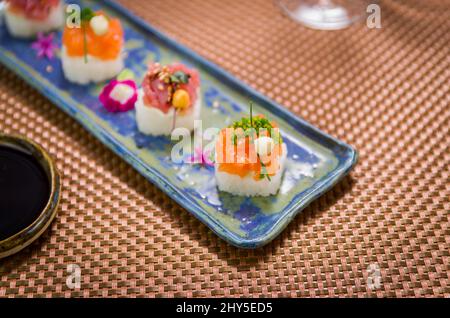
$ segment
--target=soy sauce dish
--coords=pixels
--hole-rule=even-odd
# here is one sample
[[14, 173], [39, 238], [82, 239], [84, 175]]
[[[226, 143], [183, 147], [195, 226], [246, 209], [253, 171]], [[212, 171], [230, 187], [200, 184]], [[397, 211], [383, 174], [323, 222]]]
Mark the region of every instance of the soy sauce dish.
[[42, 147], [25, 137], [14, 135], [0, 134], [0, 258], [9, 256], [23, 249], [39, 237], [48, 227], [56, 216], [61, 188], [60, 177], [53, 160]]

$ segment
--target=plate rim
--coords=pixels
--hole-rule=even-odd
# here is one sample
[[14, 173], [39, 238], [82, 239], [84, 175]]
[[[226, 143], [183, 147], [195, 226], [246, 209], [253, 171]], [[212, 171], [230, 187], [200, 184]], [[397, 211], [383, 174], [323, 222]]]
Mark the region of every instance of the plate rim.
[[0, 60], [2, 64], [17, 74], [84, 127], [88, 132], [92, 134], [111, 150], [128, 163], [149, 181], [208, 227], [223, 240], [239, 248], [259, 248], [276, 238], [293, 219], [299, 213], [314, 200], [329, 190], [338, 182], [346, 176], [358, 161], [358, 153], [355, 148], [336, 138], [324, 132], [257, 91], [252, 87], [245, 83], [215, 64], [161, 32], [120, 4], [111, 0], [104, 0], [103, 4], [108, 6], [142, 29], [158, 38], [161, 42], [198, 63], [217, 78], [223, 78], [225, 83], [244, 95], [249, 97], [262, 107], [272, 112], [276, 112], [280, 117], [295, 128], [305, 128], [325, 142], [334, 144], [345, 150], [345, 159], [343, 163], [339, 162], [337, 167], [321, 181], [308, 188], [302, 198], [286, 208], [282, 210], [282, 214], [276, 222], [262, 234], [249, 240], [235, 234], [209, 215], [207, 211], [196, 204], [183, 192], [174, 187], [170, 181], [156, 170], [143, 163], [140, 157], [130, 151], [114, 138], [103, 128], [97, 125], [83, 112], [78, 111], [74, 106], [63, 101], [61, 97], [31, 76], [28, 71], [16, 63], [0, 50]]

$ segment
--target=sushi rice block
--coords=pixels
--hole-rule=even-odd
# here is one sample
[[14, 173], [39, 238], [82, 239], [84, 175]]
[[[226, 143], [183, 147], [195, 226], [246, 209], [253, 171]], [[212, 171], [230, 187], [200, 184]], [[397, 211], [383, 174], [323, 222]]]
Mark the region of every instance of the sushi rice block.
[[179, 63], [165, 66], [164, 67], [157, 63], [149, 65], [148, 71], [143, 79], [142, 86], [138, 93], [138, 99], [135, 106], [136, 110], [136, 119], [138, 128], [143, 134], [154, 135], [170, 135], [173, 129], [182, 127], [192, 131], [194, 130], [194, 121], [199, 118], [201, 109], [200, 80], [198, 72]]
[[57, 0], [7, 0], [5, 8], [5, 22], [10, 34], [15, 37], [22, 38], [30, 38], [34, 37], [41, 32], [45, 33], [61, 27], [64, 22], [64, 6], [63, 1]]
[[287, 148], [275, 123], [268, 120], [261, 115], [250, 118], [245, 118], [224, 129], [220, 132], [216, 142], [215, 153], [215, 176], [218, 187], [220, 191], [224, 191], [235, 195], [246, 196], [267, 196], [276, 194], [280, 187], [287, 157]]
[[123, 56], [124, 34], [120, 20], [106, 16], [101, 12], [93, 12], [90, 18], [82, 18], [81, 27], [65, 27], [62, 40], [62, 49], [61, 54], [62, 66], [65, 77], [70, 81], [79, 84], [86, 84], [90, 82], [101, 82], [114, 77], [120, 73], [124, 66]]

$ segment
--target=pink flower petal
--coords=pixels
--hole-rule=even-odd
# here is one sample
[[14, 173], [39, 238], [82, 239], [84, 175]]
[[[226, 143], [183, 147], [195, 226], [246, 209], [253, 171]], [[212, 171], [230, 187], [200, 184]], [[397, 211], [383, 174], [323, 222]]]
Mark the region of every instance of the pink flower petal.
[[203, 163], [208, 166], [213, 166], [214, 164], [214, 162], [209, 159], [210, 153], [209, 151], [203, 153]]
[[190, 158], [190, 162], [188, 163], [196, 164], [200, 164], [203, 166], [212, 166], [215, 164], [209, 159], [210, 151], [207, 151], [203, 152], [202, 147], [197, 147], [194, 149], [194, 153]]
[[[113, 80], [105, 86], [99, 96], [99, 99], [103, 106], [110, 112], [124, 112], [133, 109], [135, 104], [137, 100], [137, 88], [136, 83], [132, 80], [125, 80], [123, 81]], [[133, 95], [123, 104], [119, 101], [118, 101], [111, 97], [111, 91], [119, 84], [124, 84], [130, 86], [133, 90]]]

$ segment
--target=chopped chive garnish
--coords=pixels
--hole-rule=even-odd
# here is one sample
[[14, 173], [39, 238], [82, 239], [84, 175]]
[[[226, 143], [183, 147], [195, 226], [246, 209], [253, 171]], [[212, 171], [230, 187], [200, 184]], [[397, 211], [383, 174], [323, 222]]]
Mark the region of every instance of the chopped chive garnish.
[[253, 105], [252, 101], [249, 102], [250, 108], [250, 125], [253, 129], [253, 118], [252, 113]]
[[88, 56], [87, 47], [87, 40], [86, 23], [90, 23], [89, 22], [95, 15], [95, 13], [91, 8], [87, 7], [82, 9], [80, 16], [81, 21], [82, 25], [83, 33], [84, 58], [84, 62], [87, 63], [88, 61], [87, 54]]
[[260, 179], [264, 179], [262, 178], [267, 177], [268, 180], [271, 181], [270, 175], [268, 173], [265, 165], [262, 161], [258, 153], [258, 159], [260, 160], [261, 164], [261, 169], [262, 173], [260, 175]]

